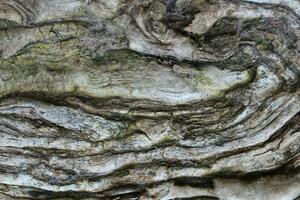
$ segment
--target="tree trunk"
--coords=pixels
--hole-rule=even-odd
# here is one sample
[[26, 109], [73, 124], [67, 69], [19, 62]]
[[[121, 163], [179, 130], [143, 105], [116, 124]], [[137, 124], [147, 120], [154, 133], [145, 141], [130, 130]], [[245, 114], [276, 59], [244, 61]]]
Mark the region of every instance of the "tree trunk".
[[108, 199], [150, 199], [251, 200], [300, 200], [300, 115], [299, 79], [300, 61], [300, 0], [294, 0], [68, 0], [0, 0], [0, 200], [40, 199], [81, 200]]

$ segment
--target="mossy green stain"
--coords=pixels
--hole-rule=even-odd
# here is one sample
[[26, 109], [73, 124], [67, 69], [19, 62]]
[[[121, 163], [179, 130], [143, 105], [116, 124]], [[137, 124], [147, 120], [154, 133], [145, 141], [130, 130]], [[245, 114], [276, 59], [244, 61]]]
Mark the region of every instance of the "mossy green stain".
[[176, 139], [173, 135], [167, 134], [169, 135], [165, 135], [161, 140], [158, 140], [160, 141], [156, 144], [159, 145], [171, 143], [175, 143]]
[[129, 50], [112, 50], [106, 52], [102, 55], [97, 54], [92, 60], [93, 60], [94, 64], [98, 65], [102, 65], [110, 63], [115, 62], [123, 64], [128, 63], [132, 61], [138, 60], [140, 58], [138, 54]]
[[53, 44], [45, 43], [41, 43], [35, 44], [25, 49], [16, 56], [9, 59], [13, 65], [20, 66], [26, 71], [28, 72], [35, 68], [43, 69], [47, 71], [62, 73], [68, 70], [75, 68], [81, 67], [82, 64], [84, 64], [86, 59], [82, 59], [80, 52], [80, 47], [78, 47], [78, 41], [75, 39], [71, 40], [59, 42]]
[[212, 81], [209, 77], [205, 76], [204, 72], [200, 71], [199, 71], [197, 75], [195, 76], [194, 80], [197, 85], [201, 84], [204, 85], [211, 85], [212, 83]]

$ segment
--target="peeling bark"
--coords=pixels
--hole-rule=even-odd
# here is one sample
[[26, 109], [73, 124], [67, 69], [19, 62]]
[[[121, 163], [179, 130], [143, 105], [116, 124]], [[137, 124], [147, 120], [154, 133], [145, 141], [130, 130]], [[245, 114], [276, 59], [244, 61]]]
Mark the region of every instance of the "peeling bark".
[[89, 200], [96, 199], [165, 199], [238, 200], [296, 200], [300, 198], [300, 177], [299, 173], [300, 159], [300, 105], [299, 88], [300, 50], [300, 0], [290, 0], [99, 0], [0, 0], [0, 200], [23, 199]]

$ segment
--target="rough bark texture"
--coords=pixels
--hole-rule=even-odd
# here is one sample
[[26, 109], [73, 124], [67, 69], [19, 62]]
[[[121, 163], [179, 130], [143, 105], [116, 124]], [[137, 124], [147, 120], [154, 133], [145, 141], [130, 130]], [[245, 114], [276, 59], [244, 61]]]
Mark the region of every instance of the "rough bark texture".
[[300, 59], [300, 0], [107, 0], [0, 0], [0, 200], [21, 199], [62, 199], [66, 200], [123, 199], [141, 199], [258, 200], [300, 200], [300, 115], [299, 81]]

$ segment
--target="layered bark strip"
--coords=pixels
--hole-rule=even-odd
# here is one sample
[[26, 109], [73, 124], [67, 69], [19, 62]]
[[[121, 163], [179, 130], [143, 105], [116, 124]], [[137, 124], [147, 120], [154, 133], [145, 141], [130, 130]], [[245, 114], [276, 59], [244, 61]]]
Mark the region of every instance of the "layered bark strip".
[[299, 85], [300, 55], [300, 0], [294, 0], [0, 0], [0, 200], [47, 199], [66, 200], [127, 199], [152, 200], [190, 199], [207, 200], [300, 200], [300, 94]]

